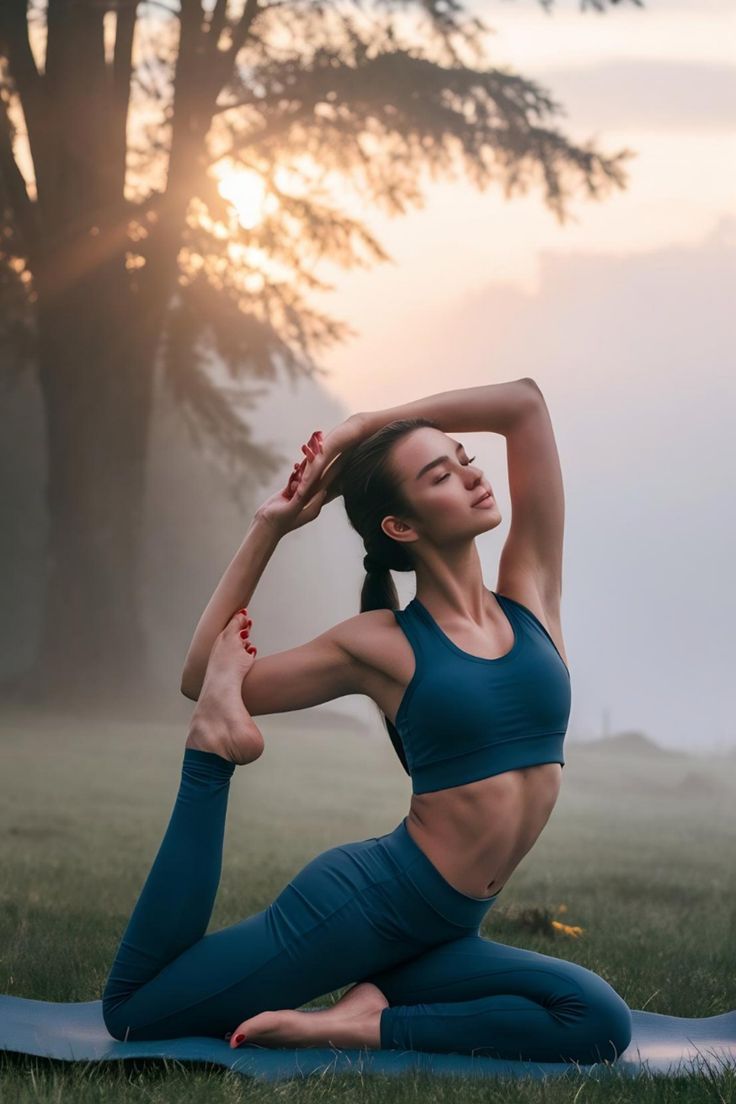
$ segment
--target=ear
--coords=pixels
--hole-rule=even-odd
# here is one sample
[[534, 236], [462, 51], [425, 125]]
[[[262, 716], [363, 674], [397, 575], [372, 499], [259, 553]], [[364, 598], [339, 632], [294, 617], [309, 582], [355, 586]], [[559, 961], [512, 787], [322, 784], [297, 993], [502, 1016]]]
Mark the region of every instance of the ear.
[[383, 519], [381, 527], [385, 534], [392, 539], [398, 538], [400, 539], [408, 534], [414, 534], [412, 527], [400, 519], [393, 516], [389, 516]]

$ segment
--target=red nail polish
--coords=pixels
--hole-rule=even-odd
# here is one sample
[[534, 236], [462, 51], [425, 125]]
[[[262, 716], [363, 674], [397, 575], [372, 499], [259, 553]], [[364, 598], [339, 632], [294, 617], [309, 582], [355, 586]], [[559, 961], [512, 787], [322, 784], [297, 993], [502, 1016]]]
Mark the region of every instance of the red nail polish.
[[236, 1044], [242, 1042], [245, 1037], [244, 1034], [240, 1033], [235, 1036], [234, 1040]]
[[242, 639], [245, 639], [249, 634], [248, 630], [246, 629], [242, 629], [239, 634]]

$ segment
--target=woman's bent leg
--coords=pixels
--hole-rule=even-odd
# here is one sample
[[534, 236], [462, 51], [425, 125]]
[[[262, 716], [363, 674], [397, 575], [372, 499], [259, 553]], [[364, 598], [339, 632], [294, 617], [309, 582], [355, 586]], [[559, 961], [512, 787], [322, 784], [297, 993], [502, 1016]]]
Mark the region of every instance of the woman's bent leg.
[[366, 978], [380, 988], [390, 1003], [381, 1013], [381, 1047], [432, 1051], [470, 1053], [514, 1060], [590, 1063], [615, 1060], [630, 1043], [632, 1031], [631, 1010], [622, 998], [602, 977], [577, 963], [491, 941], [478, 934], [466, 936], [431, 949], [408, 962]]
[[119, 948], [103, 998], [103, 1017], [114, 1038], [136, 1040], [202, 1035], [222, 1038], [247, 1018], [269, 1010], [292, 1008], [349, 984], [369, 972], [385, 969], [414, 956], [445, 937], [449, 926], [414, 889], [410, 878], [416, 857], [393, 842], [395, 835], [335, 846], [312, 859], [264, 910], [224, 929], [203, 936], [212, 909], [220, 870], [228, 785], [226, 761], [211, 753], [186, 751], [179, 794], [164, 840]]

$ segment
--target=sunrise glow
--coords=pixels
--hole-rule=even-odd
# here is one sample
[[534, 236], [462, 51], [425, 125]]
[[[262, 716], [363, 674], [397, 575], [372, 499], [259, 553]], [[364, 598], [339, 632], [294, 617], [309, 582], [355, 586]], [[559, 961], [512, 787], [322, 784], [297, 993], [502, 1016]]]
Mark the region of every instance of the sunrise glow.
[[223, 198], [232, 204], [236, 212], [238, 220], [245, 229], [252, 229], [272, 210], [277, 201], [273, 196], [267, 196], [265, 187], [262, 177], [253, 171], [225, 164], [218, 171], [218, 189]]

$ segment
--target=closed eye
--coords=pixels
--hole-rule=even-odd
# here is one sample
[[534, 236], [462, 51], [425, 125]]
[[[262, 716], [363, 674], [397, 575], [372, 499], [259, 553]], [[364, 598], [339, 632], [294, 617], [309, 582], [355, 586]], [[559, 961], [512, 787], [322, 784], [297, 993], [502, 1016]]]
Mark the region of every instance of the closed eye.
[[[446, 473], [446, 474], [439, 478], [433, 481], [433, 484], [437, 484], [443, 481], [448, 478], [450, 473]], [[477, 456], [473, 456], [466, 461], [462, 463], [462, 466], [467, 466], [473, 463]]]

